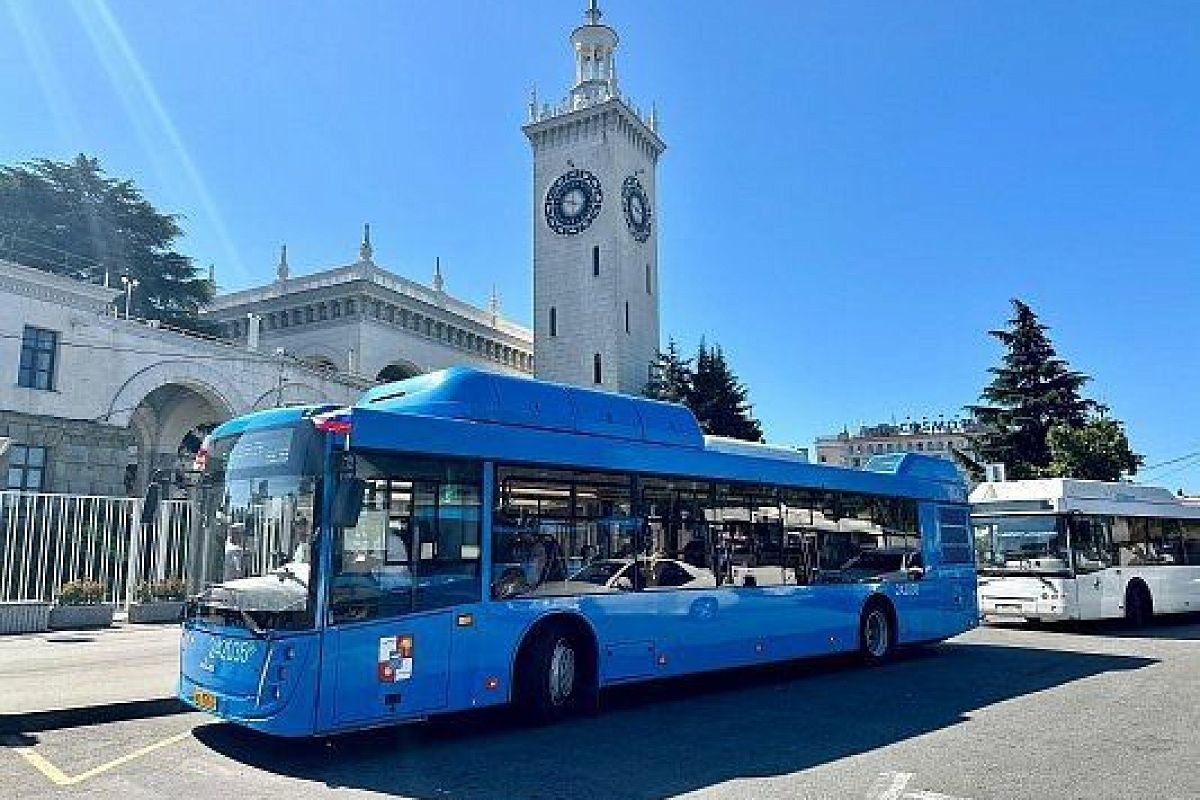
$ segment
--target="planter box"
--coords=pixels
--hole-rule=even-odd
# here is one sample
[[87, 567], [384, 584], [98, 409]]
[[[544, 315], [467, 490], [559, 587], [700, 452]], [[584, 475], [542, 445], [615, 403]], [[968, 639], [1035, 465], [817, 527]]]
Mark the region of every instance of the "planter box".
[[0, 602], [0, 634], [7, 633], [18, 633], [41, 632], [47, 630], [51, 608], [51, 604], [47, 602], [30, 601]]
[[90, 605], [56, 605], [50, 610], [49, 629], [54, 630], [70, 630], [107, 627], [112, 625], [114, 610], [114, 605], [109, 603]]
[[142, 602], [132, 603], [129, 608], [128, 623], [177, 623], [181, 621], [184, 605], [184, 601], [163, 600], [165, 601]]

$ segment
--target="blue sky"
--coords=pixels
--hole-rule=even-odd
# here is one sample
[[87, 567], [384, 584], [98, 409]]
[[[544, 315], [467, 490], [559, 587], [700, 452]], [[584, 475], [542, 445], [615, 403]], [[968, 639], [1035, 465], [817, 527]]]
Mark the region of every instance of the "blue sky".
[[[1000, 351], [984, 332], [1006, 320], [1011, 296], [1025, 298], [1044, 317], [1062, 354], [1096, 378], [1089, 392], [1110, 405], [1150, 464], [1200, 450], [1196, 410], [1200, 247], [1200, 4], [1189, 2], [645, 2], [602, 0], [605, 18], [622, 35], [618, 61], [624, 90], [639, 104], [657, 103], [668, 151], [660, 164], [659, 207], [663, 330], [692, 348], [702, 334], [722, 344], [747, 385], [772, 442], [808, 444], [814, 435], [864, 423], [957, 412], [975, 399]], [[573, 70], [566, 35], [582, 18], [583, 0], [519, 2], [173, 3], [15, 1], [0, 5], [0, 163], [85, 152], [99, 156], [112, 174], [134, 178], [157, 206], [186, 215], [184, 251], [216, 267], [219, 283], [230, 289], [268, 280], [283, 241], [297, 272], [353, 260], [362, 222], [371, 221], [378, 262], [425, 281], [440, 255], [450, 291], [482, 305], [495, 283], [508, 315], [529, 323], [531, 298], [530, 154], [520, 129], [531, 84], [546, 101], [566, 92]], [[1187, 461], [1148, 473], [1167, 486], [1200, 491], [1200, 466]]]

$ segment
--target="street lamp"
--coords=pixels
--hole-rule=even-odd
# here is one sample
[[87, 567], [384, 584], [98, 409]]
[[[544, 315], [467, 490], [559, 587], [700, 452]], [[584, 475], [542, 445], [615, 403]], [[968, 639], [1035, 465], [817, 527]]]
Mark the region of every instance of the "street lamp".
[[126, 299], [125, 300], [125, 317], [127, 320], [130, 318], [132, 293], [134, 288], [139, 285], [139, 281], [127, 275], [122, 275], [121, 280], [125, 288]]

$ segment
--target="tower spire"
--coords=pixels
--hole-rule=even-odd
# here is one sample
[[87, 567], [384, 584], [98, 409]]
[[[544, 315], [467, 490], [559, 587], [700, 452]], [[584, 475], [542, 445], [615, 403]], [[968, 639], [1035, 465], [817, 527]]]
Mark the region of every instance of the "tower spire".
[[360, 261], [364, 263], [372, 263], [373, 253], [373, 249], [370, 238], [370, 223], [364, 223], [363, 238], [359, 250]]
[[280, 282], [286, 281], [289, 276], [289, 265], [287, 259], [287, 244], [281, 245], [280, 258], [277, 267], [277, 277]]
[[500, 308], [500, 298], [495, 284], [493, 284], [489, 301], [489, 310], [491, 318], [491, 323], [495, 325], [499, 316]]
[[572, 106], [577, 109], [608, 100], [619, 95], [615, 63], [615, 50], [618, 44], [617, 34], [611, 27], [601, 22], [602, 14], [597, 0], [589, 0], [584, 24], [573, 31], [570, 40], [576, 57], [576, 80], [571, 92]]
[[440, 293], [444, 291], [444, 282], [440, 266], [440, 257], [435, 257], [435, 270], [433, 280], [433, 287], [435, 291]]

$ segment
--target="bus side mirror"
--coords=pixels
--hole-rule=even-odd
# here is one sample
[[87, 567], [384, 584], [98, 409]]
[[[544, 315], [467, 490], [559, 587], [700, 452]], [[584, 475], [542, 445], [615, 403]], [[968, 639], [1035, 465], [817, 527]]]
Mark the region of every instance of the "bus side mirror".
[[361, 478], [350, 478], [339, 483], [335, 494], [331, 516], [331, 522], [334, 527], [351, 528], [356, 527], [362, 508], [365, 483]]
[[161, 502], [161, 486], [157, 481], [153, 481], [148, 484], [141, 508], [140, 519], [140, 523], [144, 525], [154, 524], [157, 521], [159, 509]]

